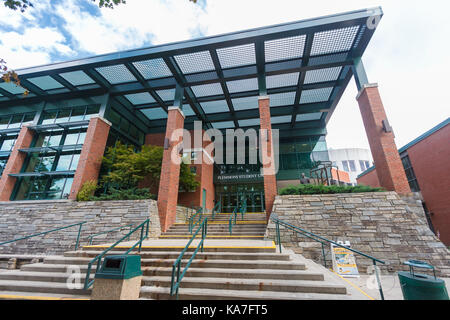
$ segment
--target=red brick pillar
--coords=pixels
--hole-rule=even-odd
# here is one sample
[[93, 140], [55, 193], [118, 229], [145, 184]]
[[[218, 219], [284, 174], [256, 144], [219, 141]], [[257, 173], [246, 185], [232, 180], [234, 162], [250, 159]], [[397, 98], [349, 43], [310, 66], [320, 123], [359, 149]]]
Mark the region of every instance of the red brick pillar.
[[12, 151], [11, 153], [0, 180], [0, 201], [9, 201], [15, 185], [17, 178], [8, 175], [11, 174], [20, 173], [21, 170], [27, 155], [27, 154], [19, 151], [19, 149], [29, 148], [33, 139], [33, 131], [28, 128], [28, 125], [24, 125], [21, 129]]
[[260, 119], [260, 128], [262, 132], [260, 137], [261, 141], [260, 141], [262, 156], [264, 184], [265, 200], [265, 207], [268, 220], [272, 211], [272, 208], [277, 192], [274, 157], [272, 137], [270, 106], [270, 100], [268, 96], [262, 96], [258, 99]]
[[92, 180], [97, 181], [99, 174], [103, 157], [105, 150], [111, 124], [110, 122], [100, 117], [92, 117], [90, 120], [86, 135], [72, 185], [69, 199], [75, 200], [77, 195], [83, 184], [87, 181]]
[[163, 154], [163, 158], [158, 195], [158, 211], [160, 220], [161, 230], [164, 232], [176, 221], [176, 210], [178, 198], [179, 183], [180, 165], [181, 158], [177, 159], [172, 159], [172, 156], [179, 157], [178, 150], [174, 150], [174, 148], [179, 148], [183, 139], [182, 133], [174, 137], [173, 134], [177, 129], [184, 129], [184, 116], [181, 110], [177, 107], [169, 107], [165, 138], [169, 143]]
[[397, 193], [404, 194], [411, 192], [395, 141], [393, 132], [386, 132], [383, 128], [383, 120], [388, 120], [379, 94], [378, 85], [374, 84], [370, 84], [363, 87], [357, 97], [366, 132], [374, 161], [380, 185], [388, 191], [396, 191]]

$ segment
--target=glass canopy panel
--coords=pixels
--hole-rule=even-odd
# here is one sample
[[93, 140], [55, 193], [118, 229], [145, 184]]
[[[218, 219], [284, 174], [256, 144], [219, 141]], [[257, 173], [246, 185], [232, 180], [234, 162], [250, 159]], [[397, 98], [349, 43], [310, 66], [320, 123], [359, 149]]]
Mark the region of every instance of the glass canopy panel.
[[143, 93], [129, 94], [125, 95], [125, 98], [129, 100], [133, 105], [147, 104], [156, 102], [156, 100], [147, 92], [141, 92]]
[[195, 86], [191, 86], [191, 88], [194, 93], [197, 97], [211, 96], [218, 95], [223, 95], [223, 91], [221, 85], [218, 83], [211, 83], [213, 84], [208, 84]]
[[333, 89], [333, 87], [328, 87], [326, 88], [315, 89], [309, 90], [303, 90], [301, 94], [300, 103], [301, 104], [311, 103], [322, 102], [328, 101], [331, 93]]
[[217, 129], [234, 128], [235, 126], [233, 121], [227, 121], [223, 122], [215, 122], [211, 123], [213, 127]]
[[64, 86], [50, 76], [43, 76], [39, 77], [31, 78], [26, 79], [38, 87], [43, 90], [50, 90], [55, 89], [64, 88]]
[[281, 93], [277, 94], [272, 94], [268, 97], [270, 97], [270, 107], [286, 106], [293, 105], [295, 101], [295, 98], [296, 92], [292, 91], [292, 92]]
[[227, 104], [226, 100], [217, 100], [219, 101], [214, 101], [204, 102], [200, 103], [205, 113], [209, 114], [211, 113], [228, 112], [230, 111]]
[[[12, 94], [23, 94], [25, 91], [25, 89], [13, 83], [9, 82], [2, 82], [4, 83], [0, 83], [0, 88], [1, 88], [7, 91]], [[1, 93], [0, 95], [1, 97]]]
[[299, 58], [303, 56], [305, 45], [306, 35], [300, 35], [302, 36], [297, 36], [280, 39], [271, 40], [264, 43], [265, 49], [265, 61], [268, 62]]
[[290, 115], [286, 116], [271, 117], [271, 123], [274, 124], [286, 123], [290, 123], [292, 119], [292, 116]]
[[158, 59], [153, 59], [142, 61], [134, 62], [133, 64], [142, 76], [146, 79], [152, 79], [168, 77], [172, 76], [172, 73], [162, 58], [156, 58]]
[[238, 120], [239, 126], [243, 127], [254, 126], [260, 125], [260, 119], [258, 118], [253, 118], [255, 119]]
[[324, 82], [331, 81], [336, 81], [339, 77], [339, 75], [342, 69], [342, 67], [335, 67], [331, 68], [320, 69], [308, 71], [307, 70], [304, 83], [307, 84]]
[[347, 59], [348, 53], [349, 52], [343, 52], [345, 53], [340, 53], [328, 55], [323, 56], [311, 57], [308, 62], [308, 66], [313, 66], [326, 64], [333, 63], [343, 62]]
[[220, 64], [222, 68], [229, 68], [242, 66], [256, 64], [255, 46], [252, 42], [251, 44], [249, 44], [232, 47], [218, 49], [216, 50], [219, 60]]
[[229, 81], [225, 84], [227, 84], [228, 91], [231, 93], [242, 92], [249, 91], [258, 90], [258, 82], [257, 78], [252, 78], [250, 79], [245, 79], [241, 80]]
[[150, 109], [141, 109], [141, 112], [151, 120], [154, 120], [167, 118], [167, 113], [161, 108], [154, 108]]
[[276, 75], [268, 76], [266, 78], [266, 85], [267, 89], [282, 87], [291, 86], [296, 86], [298, 83], [299, 76], [299, 72], [295, 72], [297, 73], [292, 73]]
[[156, 92], [160, 98], [164, 101], [174, 101], [175, 97], [175, 89], [167, 89], [165, 90], [160, 90], [156, 91]]
[[80, 70], [76, 71], [74, 71], [65, 73], [61, 73], [60, 76], [73, 85], [76, 86], [91, 84], [93, 84], [96, 82], [91, 78], [87, 75], [87, 74]]
[[322, 113], [320, 112], [315, 113], [299, 114], [296, 117], [296, 122], [312, 121], [316, 120], [320, 120], [322, 116]]
[[209, 51], [203, 51], [194, 53], [187, 54], [174, 56], [175, 59], [181, 70], [185, 74], [194, 73], [206, 71], [210, 71], [215, 69], [214, 64], [210, 55]]
[[133, 75], [126, 67], [125, 65], [114, 65], [112, 66], [108, 66], [95, 68], [95, 70], [99, 72], [109, 83], [114, 84], [124, 83], [137, 81], [137, 80]]
[[232, 103], [235, 110], [241, 110], [254, 109], [258, 109], [259, 107], [258, 100], [258, 96], [252, 96], [250, 97], [236, 98], [232, 99]]
[[312, 43], [311, 54], [312, 56], [339, 52], [348, 51], [351, 49], [359, 29], [359, 25], [343, 28], [319, 32], [314, 34], [313, 45]]
[[182, 110], [185, 116], [191, 116], [195, 115], [195, 112], [194, 112], [189, 104], [183, 104], [183, 110]]

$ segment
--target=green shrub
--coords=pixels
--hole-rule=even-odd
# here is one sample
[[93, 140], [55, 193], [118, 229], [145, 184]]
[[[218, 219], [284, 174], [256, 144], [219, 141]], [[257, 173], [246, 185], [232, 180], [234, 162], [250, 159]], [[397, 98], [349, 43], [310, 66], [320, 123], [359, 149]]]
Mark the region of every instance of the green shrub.
[[90, 197], [90, 201], [99, 201], [120, 200], [135, 200], [152, 199], [156, 200], [156, 196], [150, 193], [149, 188], [134, 188], [122, 190], [111, 188], [108, 190], [108, 194], [104, 194], [99, 196], [94, 196]]
[[362, 185], [354, 186], [340, 186], [334, 185], [330, 186], [318, 185], [313, 185], [308, 185], [289, 186], [280, 190], [280, 195], [297, 195], [320, 194], [327, 194], [350, 193], [355, 193], [378, 192], [386, 191], [381, 188], [375, 188], [367, 186], [360, 186]]
[[76, 198], [78, 202], [79, 201], [90, 201], [90, 199], [94, 194], [97, 188], [97, 182], [93, 180], [89, 180], [84, 183], [78, 193]]

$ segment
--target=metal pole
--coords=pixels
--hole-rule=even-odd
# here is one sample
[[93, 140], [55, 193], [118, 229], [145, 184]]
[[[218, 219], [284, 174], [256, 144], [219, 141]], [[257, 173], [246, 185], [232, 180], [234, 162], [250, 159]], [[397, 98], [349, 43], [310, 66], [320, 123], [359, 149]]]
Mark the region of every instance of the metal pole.
[[141, 252], [141, 248], [143, 239], [144, 227], [144, 225], [142, 225], [141, 230], [140, 236], [139, 247], [138, 251], [139, 253]]
[[282, 253], [281, 242], [280, 232], [279, 227], [279, 223], [277, 220], [276, 225], [277, 240], [279, 247], [280, 253]]
[[325, 254], [324, 247], [324, 243], [322, 243], [322, 252], [324, 264], [324, 267], [327, 268], [327, 266]]
[[384, 296], [381, 283], [380, 277], [378, 271], [377, 264], [376, 266], [376, 262], [377, 261], [373, 260], [373, 263], [375, 271], [376, 277], [378, 284], [378, 286], [380, 294], [381, 300], [385, 300], [384, 297]]
[[80, 224], [80, 225], [77, 238], [76, 242], [75, 251], [77, 251], [78, 250], [79, 242], [81, 231], [83, 224]]

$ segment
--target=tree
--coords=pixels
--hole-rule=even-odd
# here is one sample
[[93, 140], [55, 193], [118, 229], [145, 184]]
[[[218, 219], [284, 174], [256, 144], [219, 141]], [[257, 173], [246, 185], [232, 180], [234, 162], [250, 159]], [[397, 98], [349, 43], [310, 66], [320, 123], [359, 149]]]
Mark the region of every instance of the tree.
[[[135, 152], [133, 146], [126, 146], [118, 141], [117, 146], [108, 148], [103, 159], [103, 164], [108, 173], [102, 178], [102, 182], [111, 185], [114, 189], [121, 190], [127, 190], [136, 188], [140, 182], [147, 178], [150, 188], [155, 189], [159, 184], [163, 155], [163, 148], [158, 146], [144, 145], [140, 152]], [[181, 162], [180, 171], [180, 188], [184, 190], [194, 190], [198, 187], [199, 183], [195, 178], [195, 174], [191, 173], [189, 167], [185, 164]]]

